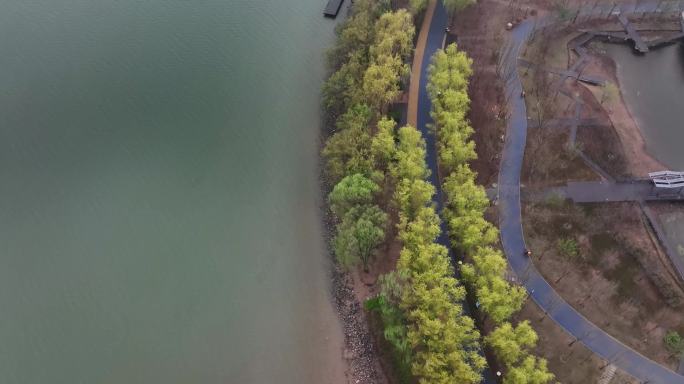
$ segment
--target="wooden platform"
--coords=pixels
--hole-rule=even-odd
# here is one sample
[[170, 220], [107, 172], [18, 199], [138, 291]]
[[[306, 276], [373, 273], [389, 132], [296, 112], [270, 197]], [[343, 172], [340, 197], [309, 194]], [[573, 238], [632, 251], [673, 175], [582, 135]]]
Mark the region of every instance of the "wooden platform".
[[634, 42], [636, 50], [641, 53], [645, 53], [649, 51], [649, 47], [643, 40], [638, 32], [637, 32], [632, 23], [630, 23], [624, 14], [621, 14], [617, 17], [623, 26], [630, 39]]
[[656, 48], [665, 45], [674, 43], [679, 40], [684, 38], [684, 32], [682, 32], [674, 35], [650, 41], [648, 43], [649, 48]]
[[342, 4], [344, 0], [329, 0], [327, 4], [323, 13], [325, 17], [335, 18], [338, 14]]

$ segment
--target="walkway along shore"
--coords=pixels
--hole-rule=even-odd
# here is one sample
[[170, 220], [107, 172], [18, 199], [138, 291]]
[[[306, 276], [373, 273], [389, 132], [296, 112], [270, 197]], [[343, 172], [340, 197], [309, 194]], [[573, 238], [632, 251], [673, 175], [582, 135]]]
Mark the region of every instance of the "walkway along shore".
[[[520, 180], [527, 133], [527, 113], [524, 99], [520, 97], [522, 90], [522, 85], [517, 72], [518, 56], [535, 26], [534, 20], [526, 20], [511, 31], [502, 64], [508, 105], [510, 116], [507, 122], [506, 134], [498, 183], [498, 202], [501, 238], [503, 248], [511, 266], [529, 292], [531, 297], [549, 317], [588, 348], [614, 365], [643, 382], [669, 384], [684, 383], [684, 377], [649, 359], [625, 345], [592, 323], [561, 298], [537, 270], [530, 259], [523, 255], [525, 248], [522, 224], [520, 194]], [[654, 10], [658, 8], [658, 1], [641, 3], [639, 7], [640, 12]], [[606, 11], [597, 7], [598, 12]]]

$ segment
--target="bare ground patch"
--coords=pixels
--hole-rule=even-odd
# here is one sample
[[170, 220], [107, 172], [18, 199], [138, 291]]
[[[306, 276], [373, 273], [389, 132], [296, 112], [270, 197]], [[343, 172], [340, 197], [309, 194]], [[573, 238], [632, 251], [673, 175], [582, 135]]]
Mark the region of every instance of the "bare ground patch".
[[662, 340], [667, 331], [683, 329], [684, 323], [678, 309], [671, 306], [661, 289], [659, 280], [668, 276], [650, 273], [643, 265], [659, 263], [658, 251], [652, 242], [641, 218], [641, 211], [632, 203], [622, 203], [583, 205], [555, 204], [529, 204], [524, 207], [523, 221], [528, 244], [535, 250], [535, 265], [554, 288], [572, 305], [590, 320], [624, 343], [652, 359], [675, 369], [678, 361], [665, 347]]

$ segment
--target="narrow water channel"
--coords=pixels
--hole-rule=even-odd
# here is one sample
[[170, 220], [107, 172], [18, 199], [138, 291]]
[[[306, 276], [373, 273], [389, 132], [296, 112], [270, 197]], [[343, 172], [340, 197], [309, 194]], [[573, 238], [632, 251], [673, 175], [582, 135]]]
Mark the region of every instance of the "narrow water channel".
[[322, 18], [323, 0], [273, 1], [161, 0], [7, 0], [0, 3], [0, 384], [128, 384], [323, 383], [342, 382], [341, 329], [329, 299], [327, 264], [319, 216], [317, 165], [319, 125], [319, 91], [324, 74], [323, 51], [332, 42], [334, 22]]

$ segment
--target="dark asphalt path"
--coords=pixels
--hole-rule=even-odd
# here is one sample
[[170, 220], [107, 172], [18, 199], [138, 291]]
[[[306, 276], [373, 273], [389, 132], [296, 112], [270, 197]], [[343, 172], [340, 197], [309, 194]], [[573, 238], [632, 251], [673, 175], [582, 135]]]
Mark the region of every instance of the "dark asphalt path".
[[[442, 2], [438, 0], [436, 6], [431, 23], [424, 54], [423, 61], [421, 65], [420, 88], [418, 96], [417, 127], [421, 132], [426, 142], [426, 160], [431, 173], [429, 180], [435, 187], [436, 193], [433, 199], [439, 214], [443, 207], [443, 196], [438, 175], [436, 138], [428, 131], [427, 126], [433, 123], [430, 113], [431, 103], [427, 90], [429, 64], [434, 53], [441, 49], [445, 35], [445, 31], [448, 21], [448, 16]], [[450, 242], [447, 235], [447, 224], [442, 220], [440, 225], [441, 229], [437, 242], [448, 249], [451, 260], [455, 260]], [[497, 384], [496, 377], [488, 366], [483, 373], [483, 384]], [[464, 301], [463, 305], [464, 313], [471, 315], [468, 303]]]
[[538, 196], [541, 197], [553, 194], [570, 199], [577, 203], [610, 202], [633, 201], [677, 201], [684, 200], [684, 195], [681, 194], [679, 190], [656, 190], [650, 181], [645, 181], [637, 180], [630, 182], [616, 182], [616, 183], [601, 181], [573, 182], [568, 182], [566, 186], [550, 188], [548, 193], [544, 192]]
[[520, 96], [522, 88], [516, 68], [517, 59], [523, 46], [534, 27], [534, 22], [529, 19], [510, 31], [509, 49], [503, 59], [505, 86], [510, 111], [499, 176], [498, 205], [499, 209], [501, 238], [504, 250], [511, 266], [530, 293], [530, 297], [558, 324], [567, 332], [575, 337], [592, 351], [643, 382], [667, 384], [684, 383], [683, 377], [636, 352], [593, 324], [560, 297], [539, 273], [529, 259], [523, 255], [525, 248], [521, 217], [520, 190], [520, 179], [527, 132], [527, 116], [525, 102]]
[[[587, 181], [569, 182], [564, 186], [551, 187], [540, 189], [522, 187], [521, 194], [522, 201], [539, 202], [554, 198], [570, 199], [575, 203], [629, 202], [664, 201], [684, 201], [684, 191], [674, 190], [656, 190], [650, 181], [636, 179], [632, 181], [609, 182], [605, 181]], [[497, 196], [497, 188], [489, 188], [486, 192], [490, 200], [495, 200]]]

